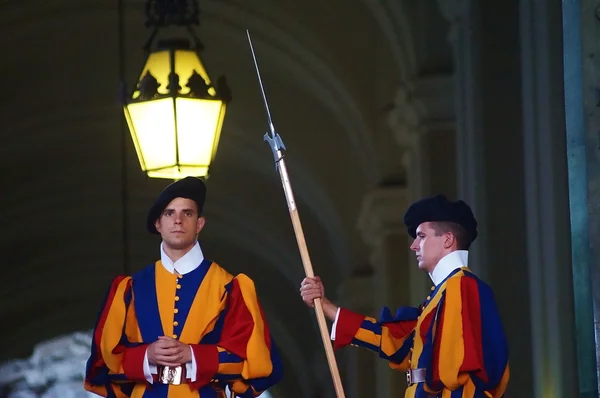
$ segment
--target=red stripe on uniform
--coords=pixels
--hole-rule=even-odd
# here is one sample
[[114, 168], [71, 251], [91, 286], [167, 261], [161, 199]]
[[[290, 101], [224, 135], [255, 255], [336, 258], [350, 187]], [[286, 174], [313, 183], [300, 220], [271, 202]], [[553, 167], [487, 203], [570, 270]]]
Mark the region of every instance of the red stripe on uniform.
[[239, 282], [234, 278], [224, 321], [224, 325], [219, 344], [219, 346], [236, 355], [243, 359], [247, 359], [247, 345], [254, 328], [254, 321], [252, 316], [245, 303], [242, 292], [239, 286]]
[[[433, 373], [432, 378], [434, 383], [440, 382], [439, 365], [441, 339], [444, 322], [444, 311], [441, 307], [439, 312], [437, 328], [435, 332], [433, 348], [433, 361], [432, 359]], [[433, 310], [427, 316], [431, 318], [427, 323], [427, 329], [423, 332], [426, 333], [432, 321], [434, 314], [437, 311]], [[439, 338], [435, 338], [436, 335]]]
[[381, 325], [387, 327], [389, 332], [391, 336], [397, 339], [405, 339], [415, 328], [417, 321], [415, 320], [409, 321], [403, 321], [385, 322]]
[[190, 344], [191, 349], [192, 348], [197, 367], [196, 378], [195, 382], [190, 383], [190, 387], [195, 390], [196, 390], [208, 384], [217, 372], [219, 364], [219, 357], [217, 345], [207, 344]]
[[104, 365], [104, 360], [102, 359], [101, 348], [100, 346], [104, 327], [106, 322], [107, 317], [115, 297], [116, 292], [122, 280], [126, 278], [123, 274], [114, 278], [106, 298], [105, 303], [98, 321], [94, 334], [94, 340], [96, 348], [95, 359], [92, 365], [92, 369]]
[[481, 322], [481, 309], [479, 297], [479, 290], [477, 280], [472, 277], [465, 276], [461, 278], [462, 321], [463, 325], [464, 355], [464, 359], [459, 371], [470, 372], [475, 372], [482, 381], [487, 382], [488, 378], [484, 368]]
[[360, 327], [365, 317], [343, 308], [340, 308], [339, 316], [337, 321], [335, 338], [334, 343], [334, 349], [339, 349], [350, 344]]
[[143, 368], [144, 360], [149, 344], [144, 344], [136, 347], [124, 349], [124, 353], [122, 363], [124, 373], [128, 380], [145, 383], [146, 380]]

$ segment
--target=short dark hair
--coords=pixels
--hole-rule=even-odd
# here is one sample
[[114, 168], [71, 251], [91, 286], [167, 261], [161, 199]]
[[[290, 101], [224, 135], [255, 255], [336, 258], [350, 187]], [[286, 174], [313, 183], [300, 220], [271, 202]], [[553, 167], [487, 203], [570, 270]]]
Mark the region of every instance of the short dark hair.
[[471, 240], [468, 233], [465, 228], [458, 224], [453, 222], [441, 221], [437, 221], [435, 222], [431, 222], [432, 229], [435, 231], [436, 236], [439, 236], [445, 233], [449, 232], [453, 234], [457, 242], [457, 246], [458, 250], [468, 250], [471, 244]]

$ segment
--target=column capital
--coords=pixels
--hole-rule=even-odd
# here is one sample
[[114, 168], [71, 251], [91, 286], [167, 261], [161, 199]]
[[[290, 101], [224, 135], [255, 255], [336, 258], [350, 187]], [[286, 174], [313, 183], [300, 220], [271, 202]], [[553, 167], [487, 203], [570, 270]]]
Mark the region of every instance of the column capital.
[[397, 143], [401, 149], [400, 157], [402, 166], [406, 173], [409, 200], [420, 196], [427, 191], [430, 184], [430, 165], [426, 135], [441, 132], [445, 133], [455, 129], [455, 114], [454, 103], [455, 93], [453, 76], [446, 74], [438, 74], [414, 80], [408, 84], [397, 89], [394, 100], [390, 107], [387, 117], [387, 123]]
[[357, 226], [361, 233], [365, 242], [370, 246], [376, 246], [380, 241], [380, 237], [387, 233], [397, 233], [405, 230], [403, 218], [407, 203], [407, 191], [405, 187], [397, 186], [382, 186], [370, 192], [364, 197], [359, 216]]
[[401, 146], [405, 146], [413, 140], [413, 136], [419, 134], [419, 126], [425, 110], [420, 106], [421, 104], [415, 101], [407, 87], [403, 86], [397, 89], [389, 111], [387, 117], [387, 125], [392, 131], [396, 140]]
[[387, 116], [387, 125], [392, 131], [399, 145], [411, 147], [415, 145], [418, 135], [425, 134], [434, 129], [446, 129], [452, 126], [454, 121], [454, 83], [452, 75], [434, 75], [418, 79], [404, 86], [398, 87]]

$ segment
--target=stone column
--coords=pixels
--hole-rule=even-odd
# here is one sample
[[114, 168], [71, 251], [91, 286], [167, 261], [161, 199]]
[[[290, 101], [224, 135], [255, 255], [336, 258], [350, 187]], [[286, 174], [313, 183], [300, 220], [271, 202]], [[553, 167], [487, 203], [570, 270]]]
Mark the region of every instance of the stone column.
[[482, 166], [484, 155], [482, 133], [483, 128], [481, 99], [482, 95], [482, 69], [481, 62], [482, 34], [480, 14], [477, 2], [468, 0], [437, 0], [442, 13], [449, 22], [450, 26], [448, 38], [454, 48], [454, 102], [456, 130], [456, 155], [457, 196], [469, 203], [479, 222], [480, 236], [470, 251], [470, 263], [472, 267], [481, 277], [485, 278], [486, 270], [484, 266], [486, 258], [487, 236], [487, 211], [485, 197], [485, 186], [486, 180]]
[[[450, 40], [454, 48], [457, 133], [456, 145], [459, 167], [457, 175], [460, 195], [471, 204], [478, 220], [480, 234], [471, 251], [469, 264], [492, 288], [501, 314], [511, 353], [511, 381], [507, 396], [541, 397], [534, 392], [542, 381], [535, 378], [536, 351], [531, 348], [535, 341], [544, 340], [551, 331], [541, 329], [535, 336], [527, 332], [532, 330], [532, 300], [541, 300], [532, 296], [530, 289], [530, 278], [541, 280], [546, 277], [545, 272], [532, 274], [528, 229], [531, 222], [536, 222], [536, 216], [527, 211], [534, 205], [527, 193], [528, 185], [540, 182], [526, 179], [526, 158], [531, 155], [526, 152], [524, 125], [524, 79], [522, 67], [523, 49], [520, 24], [520, 0], [506, 0], [499, 2], [467, 0], [437, 0], [450, 25]], [[557, 307], [543, 310], [556, 311]], [[545, 266], [540, 262], [541, 271]]]
[[[562, 1], [562, 36], [564, 63], [565, 113], [567, 142], [571, 238], [571, 254], [573, 274], [573, 284], [574, 314], [577, 338], [577, 359], [579, 379], [579, 397], [586, 398], [597, 397], [599, 392], [600, 355], [600, 259], [597, 242], [600, 235], [600, 214], [598, 205], [600, 174], [600, 162], [598, 156], [598, 131], [600, 127], [600, 109], [598, 105], [598, 71], [600, 67], [597, 40], [600, 34], [600, 25], [597, 1], [587, 0]], [[556, 46], [546, 45], [539, 50], [556, 52]], [[554, 25], [559, 25], [555, 9], [544, 14], [554, 15]], [[543, 32], [549, 34], [547, 28]], [[555, 65], [561, 64], [554, 60]]]
[[556, 44], [562, 42], [562, 11], [560, 2], [520, 0], [522, 65], [523, 104], [526, 202], [527, 208], [527, 240], [530, 280], [530, 295], [534, 396], [539, 397], [582, 397], [578, 388], [578, 381], [575, 327], [573, 305], [573, 293], [569, 237], [570, 222], [569, 217], [568, 172], [567, 168], [563, 84], [563, 47]]
[[[377, 310], [372, 315], [378, 318], [381, 307], [388, 306], [393, 312], [397, 307], [410, 304], [410, 265], [408, 247], [409, 241], [403, 221], [403, 215], [407, 205], [407, 194], [405, 188], [397, 186], [383, 186], [368, 194], [364, 199], [358, 222], [358, 226], [365, 242], [371, 249], [370, 263], [373, 268], [373, 305]], [[394, 398], [403, 396], [406, 386], [404, 376], [391, 369], [386, 361], [376, 358], [376, 379], [372, 382], [376, 392], [363, 396], [375, 396], [379, 398]]]

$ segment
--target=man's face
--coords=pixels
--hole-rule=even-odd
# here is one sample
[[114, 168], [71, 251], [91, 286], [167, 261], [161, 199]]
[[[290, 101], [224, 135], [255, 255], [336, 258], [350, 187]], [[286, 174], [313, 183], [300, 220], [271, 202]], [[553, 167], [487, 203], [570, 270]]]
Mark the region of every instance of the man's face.
[[416, 237], [410, 247], [416, 254], [419, 268], [431, 273], [439, 261], [445, 254], [445, 246], [444, 244], [447, 238], [446, 234], [441, 234], [441, 236], [436, 236], [435, 230], [431, 227], [431, 223], [427, 222], [420, 224], [416, 231]]
[[203, 228], [205, 221], [204, 217], [199, 217], [198, 212], [197, 205], [193, 200], [185, 198], [174, 198], [166, 207], [160, 217], [155, 223], [156, 230], [160, 233], [164, 243], [168, 248], [176, 250], [182, 250], [191, 247], [196, 243], [198, 234]]

